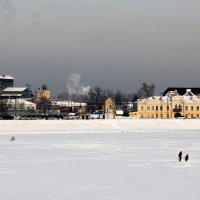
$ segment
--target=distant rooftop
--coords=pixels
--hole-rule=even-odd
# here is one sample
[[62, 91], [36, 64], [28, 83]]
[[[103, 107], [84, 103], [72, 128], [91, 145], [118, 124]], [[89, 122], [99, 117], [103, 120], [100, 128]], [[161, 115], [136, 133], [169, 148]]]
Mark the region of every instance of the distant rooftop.
[[0, 75], [0, 79], [3, 79], [14, 80], [14, 78], [12, 76], [8, 75]]
[[191, 92], [195, 95], [199, 95], [200, 93], [200, 88], [189, 88], [191, 87], [187, 88], [175, 87], [171, 87], [167, 88], [163, 93], [163, 97], [164, 96], [170, 91], [175, 91], [175, 89], [178, 93], [178, 94], [182, 96], [183, 95], [188, 91], [186, 90], [190, 89]]
[[3, 92], [22, 92], [28, 88], [26, 87], [8, 87], [4, 89]]

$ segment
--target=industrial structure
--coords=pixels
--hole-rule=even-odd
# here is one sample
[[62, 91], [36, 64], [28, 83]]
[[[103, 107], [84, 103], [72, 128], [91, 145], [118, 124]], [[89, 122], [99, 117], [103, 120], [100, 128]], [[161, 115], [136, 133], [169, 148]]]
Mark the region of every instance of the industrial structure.
[[49, 89], [48, 89], [46, 84], [44, 84], [39, 88], [38, 89], [36, 93], [36, 99], [50, 99], [51, 97], [51, 93]]
[[14, 85], [14, 78], [12, 76], [6, 75], [0, 75], [0, 94], [2, 94], [3, 90], [8, 87], [13, 87]]
[[6, 88], [2, 91], [1, 98], [7, 99], [18, 98], [29, 99], [33, 98], [33, 96], [30, 89], [26, 87], [8, 87]]

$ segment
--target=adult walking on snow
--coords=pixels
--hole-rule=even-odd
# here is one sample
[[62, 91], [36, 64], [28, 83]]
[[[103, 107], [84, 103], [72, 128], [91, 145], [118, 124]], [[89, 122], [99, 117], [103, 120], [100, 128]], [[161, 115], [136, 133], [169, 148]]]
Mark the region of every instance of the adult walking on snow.
[[181, 162], [182, 156], [182, 151], [180, 151], [178, 155], [179, 162]]
[[188, 153], [185, 157], [185, 158], [186, 163], [189, 159], [189, 157]]

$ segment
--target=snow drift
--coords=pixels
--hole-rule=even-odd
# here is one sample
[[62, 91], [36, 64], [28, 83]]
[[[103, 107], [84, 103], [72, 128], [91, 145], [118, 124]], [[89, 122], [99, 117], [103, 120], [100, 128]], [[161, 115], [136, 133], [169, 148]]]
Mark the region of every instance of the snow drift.
[[111, 119], [109, 120], [9, 120], [0, 120], [0, 133], [13, 132], [74, 132], [82, 132], [80, 131], [86, 132], [90, 131], [103, 132], [109, 131], [116, 132], [120, 132], [127, 131], [131, 132], [138, 131], [193, 131], [200, 131], [200, 119], [156, 119], [158, 120], [152, 119]]

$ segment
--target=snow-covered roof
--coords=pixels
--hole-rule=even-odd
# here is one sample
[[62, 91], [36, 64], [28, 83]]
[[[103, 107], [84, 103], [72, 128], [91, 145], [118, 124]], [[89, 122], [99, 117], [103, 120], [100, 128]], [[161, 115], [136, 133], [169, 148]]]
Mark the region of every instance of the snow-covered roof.
[[8, 87], [4, 89], [3, 92], [22, 92], [28, 88], [26, 87]]
[[[33, 106], [37, 105], [36, 104], [31, 102], [24, 99], [17, 99], [17, 103], [19, 104], [23, 104]], [[8, 102], [9, 103], [15, 104], [15, 100], [13, 99], [9, 99]]]
[[143, 103], [147, 104], [152, 102], [154, 100], [161, 103], [161, 102], [164, 103], [169, 103], [175, 100], [179, 100], [187, 104], [194, 103], [200, 103], [200, 98], [199, 98], [195, 95], [193, 93], [193, 96], [186, 96], [188, 95], [184, 96], [186, 95], [180, 96], [174, 96], [171, 98], [167, 96], [156, 96], [143, 99], [138, 99], [138, 101], [136, 102], [143, 104]]
[[178, 92], [176, 91], [178, 90], [173, 90], [175, 91], [170, 91], [165, 95], [162, 96], [166, 96], [171, 97], [174, 96], [180, 96]]
[[182, 96], [182, 101], [185, 103], [199, 103], [200, 99], [194, 95], [195, 96]]
[[9, 75], [0, 75], [0, 79], [7, 79], [10, 80], [8, 79], [13, 80], [15, 79], [11, 76]]
[[154, 97], [150, 97], [142, 99], [138, 99], [138, 102], [144, 103], [153, 101], [154, 100], [162, 102], [161, 101], [164, 103], [168, 103], [172, 100], [167, 96], [152, 96]]
[[16, 98], [17, 97], [21, 97], [23, 95], [21, 94], [14, 94], [11, 93], [7, 94], [2, 94], [1, 97], [12, 97]]
[[185, 94], [182, 96], [196, 96], [192, 93], [191, 89], [187, 89]]
[[72, 106], [85, 106], [88, 104], [80, 102], [68, 101], [52, 101], [53, 106], [54, 105], [61, 106], [71, 107]]

